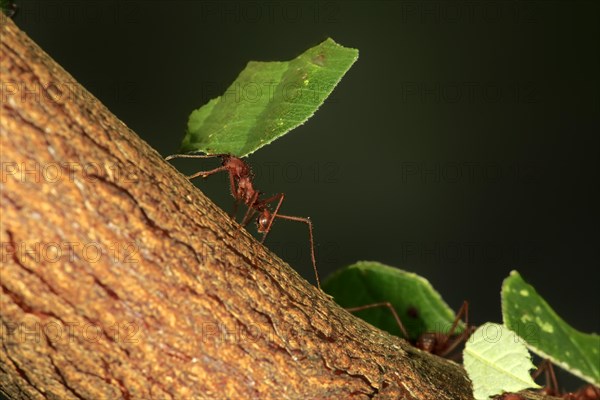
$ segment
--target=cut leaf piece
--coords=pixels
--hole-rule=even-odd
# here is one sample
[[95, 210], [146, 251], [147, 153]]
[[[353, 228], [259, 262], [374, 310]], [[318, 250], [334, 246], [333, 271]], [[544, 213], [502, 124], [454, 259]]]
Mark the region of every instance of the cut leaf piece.
[[244, 157], [302, 124], [314, 114], [358, 57], [358, 50], [341, 46], [329, 38], [317, 46], [312, 48], [289, 62], [250, 62], [224, 94], [191, 113], [188, 123], [187, 132], [182, 144], [181, 152], [199, 151], [209, 154], [227, 153], [238, 157]]
[[[512, 271], [502, 285], [502, 309], [504, 324], [522, 337], [532, 351], [577, 376], [595, 385], [600, 385], [600, 336], [596, 334], [588, 334], [577, 331], [559, 317], [543, 298], [536, 291], [533, 287], [525, 282], [517, 271]], [[589, 311], [596, 313], [598, 309]]]
[[[440, 295], [426, 279], [414, 273], [408, 272], [373, 261], [362, 261], [337, 271], [324, 282], [323, 287], [326, 292], [333, 296], [336, 302], [346, 308], [361, 306], [381, 302], [390, 302], [398, 313], [411, 339], [415, 341], [423, 332], [448, 332], [455, 318], [454, 312], [442, 299]], [[391, 312], [386, 307], [379, 307], [353, 313], [375, 326], [397, 336], [403, 336]], [[460, 321], [455, 333], [463, 332], [464, 324]]]
[[464, 366], [473, 384], [474, 399], [481, 400], [506, 392], [516, 392], [529, 388], [540, 388], [532, 379], [529, 370], [536, 368], [531, 361], [530, 355], [523, 341], [513, 332], [500, 324], [486, 323], [477, 329], [468, 340], [463, 353]]

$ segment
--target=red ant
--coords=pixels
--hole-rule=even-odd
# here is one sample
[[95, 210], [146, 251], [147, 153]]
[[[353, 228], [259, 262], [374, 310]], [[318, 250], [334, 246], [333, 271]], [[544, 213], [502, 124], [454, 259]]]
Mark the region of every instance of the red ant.
[[[543, 361], [538, 369], [532, 373], [532, 378], [535, 379], [539, 377], [544, 371], [545, 374], [546, 386], [542, 389], [539, 392], [545, 395], [558, 397], [565, 400], [600, 400], [600, 388], [597, 387], [590, 384], [584, 386], [575, 392], [563, 393], [560, 391], [557, 379], [551, 362], [547, 359]], [[497, 400], [525, 400], [522, 396], [512, 393], [508, 393], [494, 398]]]
[[546, 359], [541, 363], [539, 368], [532, 373], [532, 378], [535, 379], [540, 376], [543, 371], [545, 373], [546, 387], [540, 390], [543, 394], [551, 396], [557, 396], [567, 400], [600, 400], [600, 388], [594, 386], [590, 384], [582, 387], [575, 392], [563, 393], [560, 391], [558, 383], [552, 363]]
[[[314, 249], [313, 228], [310, 218], [299, 217], [279, 214], [279, 210], [285, 197], [285, 193], [280, 193], [265, 199], [259, 199], [262, 193], [255, 189], [252, 182], [253, 175], [250, 166], [240, 158], [227, 154], [202, 155], [198, 154], [174, 154], [165, 158], [166, 161], [176, 158], [212, 158], [217, 157], [221, 158], [222, 162], [221, 166], [207, 171], [201, 171], [187, 177], [191, 179], [201, 176], [205, 178], [215, 173], [222, 171], [227, 171], [229, 175], [231, 193], [235, 200], [235, 204], [234, 215], [238, 205], [241, 201], [248, 206], [246, 213], [241, 222], [241, 226], [246, 226], [255, 213], [259, 213], [256, 221], [258, 232], [263, 233], [261, 243], [263, 243], [271, 229], [274, 219], [277, 218], [307, 223], [309, 230], [309, 238], [310, 242], [311, 258], [318, 288], [321, 289], [320, 280], [317, 268]], [[278, 202], [273, 213], [269, 209], [269, 203]]]
[[[423, 332], [413, 344], [417, 348], [423, 351], [442, 357], [446, 357], [452, 353], [461, 343], [465, 342], [476, 327], [470, 327], [468, 321], [468, 302], [464, 301], [455, 318], [448, 333], [434, 332]], [[387, 307], [392, 313], [404, 337], [409, 341], [409, 336], [407, 331], [394, 307], [388, 302], [381, 302], [357, 307], [347, 308], [347, 311], [354, 312], [377, 307]], [[455, 337], [454, 333], [463, 314], [465, 318], [465, 330], [460, 334]]]

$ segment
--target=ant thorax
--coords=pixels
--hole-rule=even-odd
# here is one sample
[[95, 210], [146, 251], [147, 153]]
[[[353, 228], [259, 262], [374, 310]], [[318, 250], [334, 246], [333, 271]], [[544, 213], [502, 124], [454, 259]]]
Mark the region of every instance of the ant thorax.
[[237, 198], [242, 199], [243, 202], [248, 205], [252, 205], [252, 204], [258, 196], [256, 192], [250, 179], [246, 177], [242, 177], [237, 180]]
[[269, 224], [272, 218], [271, 213], [268, 209], [264, 209], [260, 214], [257, 219], [256, 222], [258, 229], [259, 232], [266, 232], [269, 227]]

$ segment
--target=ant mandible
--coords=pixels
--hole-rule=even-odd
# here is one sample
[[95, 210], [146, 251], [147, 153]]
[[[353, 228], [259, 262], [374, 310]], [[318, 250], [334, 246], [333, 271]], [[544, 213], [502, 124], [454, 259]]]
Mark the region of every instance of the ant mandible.
[[[201, 171], [187, 177], [191, 179], [201, 176], [205, 178], [215, 173], [222, 171], [227, 171], [229, 175], [231, 193], [235, 200], [235, 210], [240, 202], [243, 202], [248, 208], [240, 224], [245, 227], [257, 212], [258, 214], [256, 221], [258, 232], [263, 233], [261, 243], [263, 243], [271, 229], [274, 219], [278, 218], [306, 223], [309, 229], [309, 235], [311, 258], [316, 279], [317, 287], [321, 290], [320, 280], [317, 268], [314, 249], [313, 228], [310, 218], [301, 217], [279, 214], [279, 210], [285, 197], [285, 193], [280, 193], [264, 199], [260, 199], [262, 193], [254, 188], [252, 180], [253, 175], [250, 166], [242, 159], [229, 154], [174, 154], [165, 158], [166, 161], [176, 158], [203, 158], [201, 159], [220, 157], [222, 162], [221, 166], [207, 171]], [[278, 202], [273, 212], [269, 211], [269, 205], [274, 202]]]
[[[434, 332], [423, 332], [416, 341], [412, 343], [414, 347], [429, 353], [442, 357], [446, 357], [452, 353], [460, 344], [467, 340], [473, 331], [475, 327], [470, 327], [468, 321], [468, 302], [464, 301], [455, 318], [448, 333]], [[381, 302], [372, 304], [349, 308], [346, 308], [347, 311], [353, 312], [360, 311], [371, 308], [382, 307], [388, 308], [391, 312], [404, 337], [409, 341], [409, 336], [407, 331], [398, 314], [390, 302]], [[459, 322], [464, 314], [465, 320], [465, 328], [463, 332], [457, 336], [453, 337]]]

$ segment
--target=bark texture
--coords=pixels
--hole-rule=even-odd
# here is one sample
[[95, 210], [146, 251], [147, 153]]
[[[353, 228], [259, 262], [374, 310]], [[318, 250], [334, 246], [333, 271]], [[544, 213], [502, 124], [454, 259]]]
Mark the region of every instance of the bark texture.
[[[370, 398], [447, 400], [472, 399], [470, 383], [460, 365], [418, 351], [404, 341], [380, 331], [344, 311], [244, 231], [80, 85], [9, 20], [2, 19], [0, 57], [2, 96], [0, 127], [2, 167], [1, 196], [0, 389], [12, 399], [365, 399]], [[543, 398], [531, 393], [529, 399]]]

